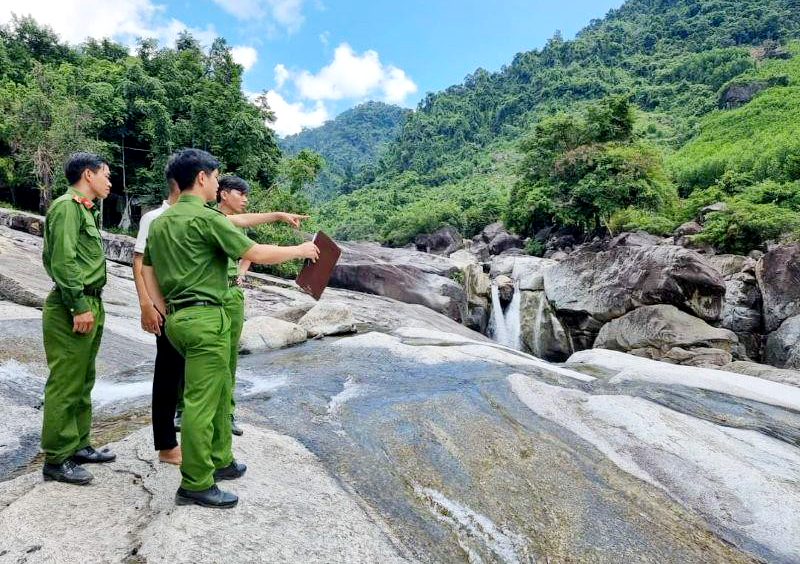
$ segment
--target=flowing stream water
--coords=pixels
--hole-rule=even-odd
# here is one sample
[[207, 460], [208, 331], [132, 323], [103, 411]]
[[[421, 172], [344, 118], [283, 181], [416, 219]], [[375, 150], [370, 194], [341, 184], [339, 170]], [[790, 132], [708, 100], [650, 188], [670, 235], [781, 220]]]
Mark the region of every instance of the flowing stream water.
[[521, 337], [520, 308], [521, 294], [519, 290], [518, 283], [515, 283], [513, 296], [511, 301], [504, 312], [500, 301], [499, 290], [496, 284], [492, 284], [491, 290], [492, 302], [492, 309], [488, 332], [490, 337], [499, 343], [510, 348], [517, 350], [521, 350]]

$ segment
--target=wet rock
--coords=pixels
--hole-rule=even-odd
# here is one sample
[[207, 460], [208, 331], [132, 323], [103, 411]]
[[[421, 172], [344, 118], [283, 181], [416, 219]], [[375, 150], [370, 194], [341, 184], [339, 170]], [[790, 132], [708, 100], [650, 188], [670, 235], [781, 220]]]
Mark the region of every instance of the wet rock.
[[490, 295], [491, 281], [489, 277], [477, 263], [471, 263], [462, 271], [464, 276], [464, 286], [467, 296], [468, 305], [486, 306], [486, 297]]
[[548, 301], [544, 291], [521, 291], [520, 315], [521, 333], [522, 341], [527, 350], [538, 358], [554, 362], [564, 362], [572, 352], [568, 336]]
[[320, 302], [309, 311], [298, 321], [298, 325], [307, 330], [309, 337], [346, 334], [356, 332], [356, 321], [350, 309], [344, 305], [333, 302]]
[[469, 312], [465, 321], [465, 326], [474, 331], [485, 334], [488, 326], [489, 318], [488, 304], [485, 306], [474, 306], [470, 307]]
[[770, 251], [757, 263], [756, 274], [763, 301], [764, 327], [767, 333], [777, 330], [787, 318], [800, 314], [800, 245], [779, 246]]
[[494, 279], [494, 284], [497, 286], [501, 302], [507, 303], [511, 301], [514, 293], [514, 281], [509, 276], [501, 275]]
[[299, 325], [266, 316], [260, 316], [248, 319], [244, 322], [240, 342], [240, 353], [248, 354], [266, 350], [272, 350], [279, 349], [300, 343], [307, 339], [307, 330]]
[[[595, 340], [594, 347], [632, 353], [638, 356], [682, 364], [693, 364], [702, 365], [709, 364], [722, 365], [731, 362], [731, 352], [738, 343], [736, 335], [731, 331], [710, 326], [702, 320], [685, 313], [670, 305], [642, 306], [604, 325]], [[699, 354], [703, 357], [693, 361]]]
[[618, 247], [602, 252], [580, 251], [544, 270], [544, 285], [547, 296], [571, 336], [575, 349], [590, 348], [596, 335], [603, 323], [621, 316], [640, 305], [670, 304], [710, 322], [716, 320], [721, 316], [725, 286], [722, 277], [699, 254], [674, 246], [655, 246], [651, 247]]
[[764, 351], [764, 359], [766, 363], [781, 368], [800, 369], [800, 315], [796, 315], [785, 320], [777, 330], [767, 335]]
[[414, 240], [416, 250], [441, 255], [447, 256], [464, 247], [463, 238], [454, 227], [446, 226], [428, 235], [418, 235]]

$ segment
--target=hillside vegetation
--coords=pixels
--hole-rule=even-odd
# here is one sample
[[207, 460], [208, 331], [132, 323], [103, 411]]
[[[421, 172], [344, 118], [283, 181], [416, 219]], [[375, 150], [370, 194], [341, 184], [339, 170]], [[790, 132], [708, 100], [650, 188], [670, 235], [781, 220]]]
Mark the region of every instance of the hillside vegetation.
[[[792, 191], [799, 177], [797, 131], [798, 46], [791, 42], [800, 32], [800, 4], [795, 0], [691, 0], [661, 1], [631, 0], [601, 20], [591, 22], [574, 40], [565, 41], [557, 32], [543, 49], [517, 54], [510, 64], [494, 74], [479, 68], [462, 83], [426, 97], [406, 121], [399, 136], [382, 154], [375, 179], [353, 191], [321, 206], [318, 215], [324, 227], [340, 237], [380, 240], [402, 245], [417, 233], [449, 222], [470, 237], [488, 220], [504, 219], [528, 236], [549, 220], [558, 225], [575, 225], [590, 231], [641, 227], [666, 233], [696, 211], [697, 201], [709, 199], [709, 193], [685, 200], [696, 190], [722, 183], [727, 170], [745, 175], [736, 182], [751, 187], [764, 179], [779, 183], [782, 191]], [[577, 149], [590, 169], [571, 170], [572, 176], [555, 177], [545, 170], [531, 174], [530, 165], [545, 136], [563, 133], [613, 98], [626, 100], [631, 106], [633, 124], [630, 137], [621, 145], [594, 146], [590, 137], [565, 144], [550, 165]], [[731, 83], [762, 81], [766, 87], [740, 109], [719, 109], [721, 95]], [[618, 185], [623, 178], [615, 167], [636, 162], [647, 170], [646, 176], [625, 179], [644, 183], [661, 196], [641, 198]], [[603, 212], [587, 220], [585, 201], [575, 192], [590, 193], [605, 185]], [[782, 220], [761, 233], [791, 230], [794, 224]], [[726, 200], [740, 193], [724, 190], [714, 194]], [[716, 242], [726, 248], [730, 241], [717, 236]]]

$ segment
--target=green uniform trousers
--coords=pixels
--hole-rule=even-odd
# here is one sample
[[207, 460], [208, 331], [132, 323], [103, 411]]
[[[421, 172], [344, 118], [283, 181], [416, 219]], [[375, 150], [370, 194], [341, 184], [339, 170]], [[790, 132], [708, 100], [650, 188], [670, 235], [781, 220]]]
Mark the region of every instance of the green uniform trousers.
[[213, 471], [227, 466], [232, 462], [230, 408], [231, 382], [229, 362], [230, 356], [230, 321], [222, 306], [194, 306], [181, 309], [167, 316], [165, 326], [167, 337], [185, 359], [184, 380], [184, 408], [181, 427], [182, 477], [181, 487], [190, 491], [201, 491], [214, 485]]
[[42, 322], [44, 346], [49, 370], [49, 376], [45, 385], [41, 442], [46, 462], [59, 464], [80, 449], [89, 445], [92, 412], [91, 403], [91, 393], [95, 380], [95, 360], [102, 337], [105, 314], [101, 299], [97, 297], [87, 296], [87, 301], [95, 320], [92, 330], [86, 334], [80, 334], [73, 331], [73, 317], [63, 302], [59, 290], [53, 290], [47, 297], [43, 310]]
[[233, 395], [233, 391], [235, 388], [235, 378], [238, 359], [239, 345], [244, 319], [244, 295], [242, 289], [238, 286], [232, 286], [227, 294], [223, 305], [231, 323], [230, 360], [231, 386], [231, 406], [230, 413], [234, 414], [235, 402]]

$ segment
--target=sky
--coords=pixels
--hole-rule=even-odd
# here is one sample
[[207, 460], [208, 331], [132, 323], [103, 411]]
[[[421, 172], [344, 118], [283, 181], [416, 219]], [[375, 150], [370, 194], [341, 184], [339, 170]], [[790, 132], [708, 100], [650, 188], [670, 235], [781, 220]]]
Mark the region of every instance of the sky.
[[281, 137], [317, 126], [364, 101], [376, 100], [412, 108], [429, 92], [437, 92], [459, 82], [480, 67], [493, 72], [510, 63], [516, 53], [541, 48], [557, 29], [569, 40], [594, 18], [602, 18], [610, 9], [619, 7], [623, 0], [491, 0], [405, 0], [401, 2], [386, 0], [65, 0], [0, 0], [0, 23], [10, 21], [12, 13], [31, 16], [51, 27], [67, 42], [78, 45], [87, 37], [110, 38], [134, 48], [138, 37], [154, 37], [163, 45], [172, 45], [179, 32], [187, 29], [207, 48], [218, 35], [225, 38], [232, 47], [235, 60], [244, 66], [243, 91], [251, 97], [265, 91], [278, 120], [273, 127]]

